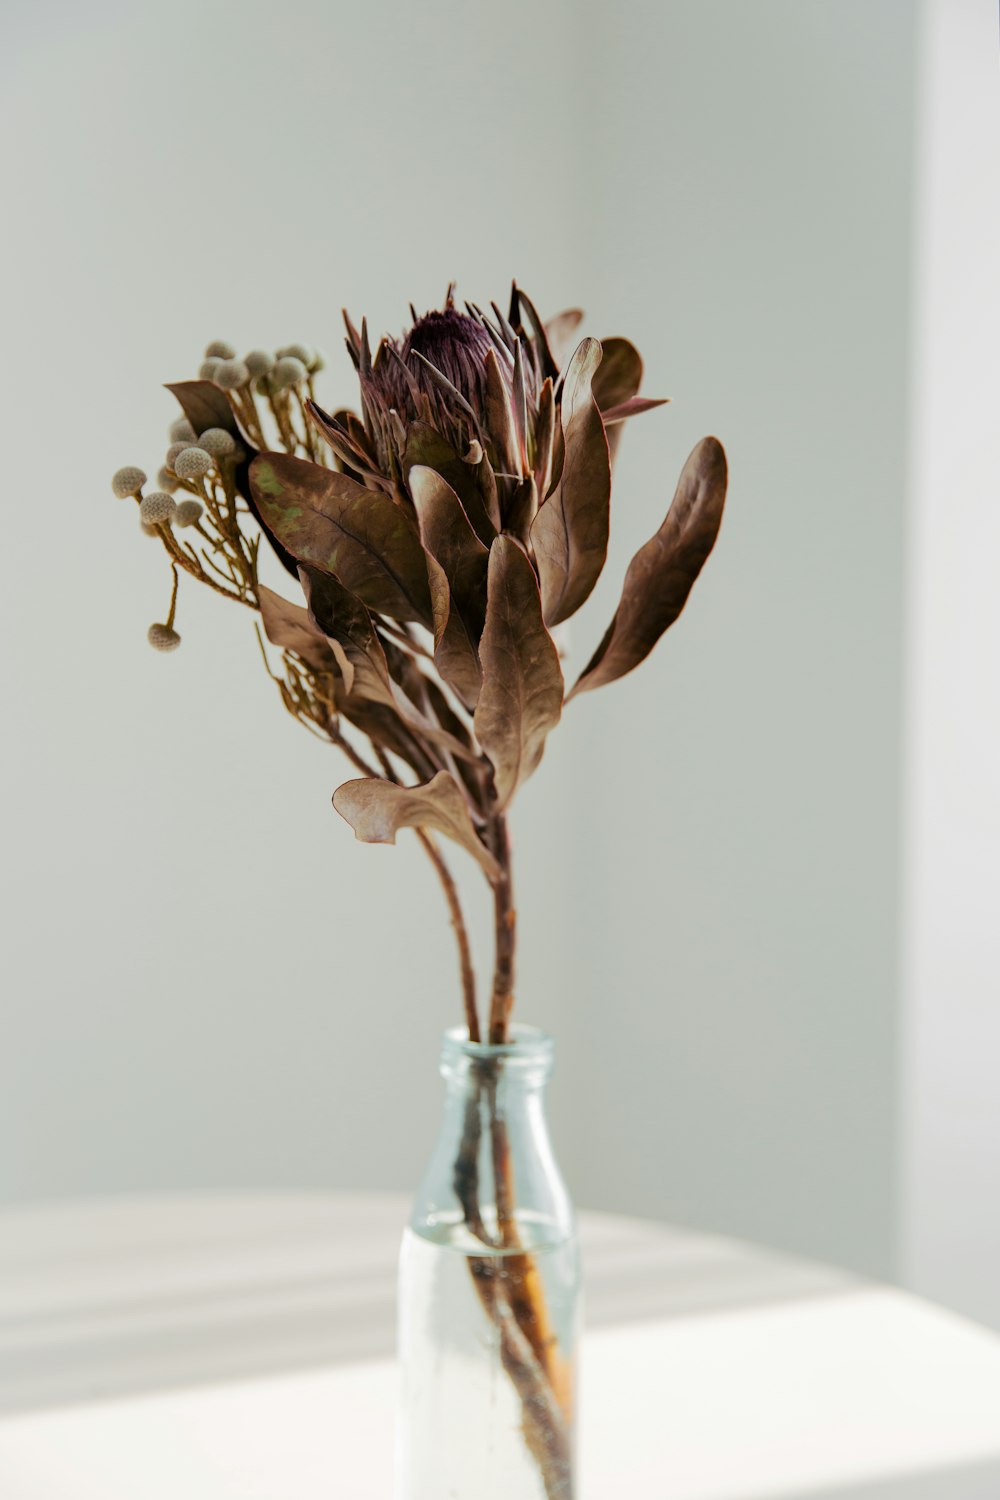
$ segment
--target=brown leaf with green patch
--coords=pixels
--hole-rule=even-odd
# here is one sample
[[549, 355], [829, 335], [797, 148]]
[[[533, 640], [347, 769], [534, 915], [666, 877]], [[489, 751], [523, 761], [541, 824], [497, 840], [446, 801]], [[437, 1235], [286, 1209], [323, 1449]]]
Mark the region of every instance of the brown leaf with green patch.
[[445, 835], [465, 849], [475, 858], [491, 881], [496, 880], [500, 872], [496, 859], [485, 847], [477, 835], [464, 794], [449, 772], [441, 771], [425, 784], [409, 788], [376, 778], [360, 778], [346, 782], [334, 792], [333, 803], [336, 810], [354, 829], [356, 837], [362, 842], [394, 844], [399, 829], [411, 827], [434, 831]]
[[494, 768], [498, 806], [506, 806], [518, 785], [532, 773], [541, 760], [547, 735], [560, 718], [564, 686], [557, 651], [543, 621], [538, 582], [526, 554], [513, 538], [502, 534], [492, 545], [489, 562], [486, 622], [480, 645], [483, 681], [474, 719], [476, 736]]
[[592, 591], [606, 560], [609, 531], [611, 480], [609, 451], [603, 423], [592, 393], [593, 380], [601, 362], [601, 345], [594, 339], [584, 339], [567, 368], [561, 399], [561, 422], [564, 438], [564, 454], [559, 482], [549, 497], [540, 506], [529, 533], [539, 571], [546, 624], [552, 626], [566, 619], [580, 607]]
[[381, 492], [366, 489], [345, 476], [302, 459], [279, 453], [260, 454], [251, 466], [251, 486], [265, 526], [300, 562], [334, 575], [369, 608], [396, 619], [431, 624], [432, 617], [425, 554], [407, 513]]
[[724, 449], [715, 437], [707, 437], [698, 444], [685, 463], [672, 504], [660, 529], [636, 554], [628, 568], [618, 609], [596, 652], [575, 685], [570, 697], [620, 678], [644, 660], [666, 630], [676, 621], [716, 540], [722, 519], [727, 483], [727, 467]]

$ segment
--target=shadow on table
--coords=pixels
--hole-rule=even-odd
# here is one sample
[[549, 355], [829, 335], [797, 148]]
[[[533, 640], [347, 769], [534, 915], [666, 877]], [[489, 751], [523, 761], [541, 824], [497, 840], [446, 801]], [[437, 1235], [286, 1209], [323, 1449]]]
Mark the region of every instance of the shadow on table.
[[991, 1462], [874, 1480], [868, 1479], [851, 1484], [782, 1493], [778, 1495], [754, 1496], [751, 1500], [1000, 1500], [1000, 1458]]
[[[0, 1213], [0, 1412], [11, 1412], [391, 1356], [394, 1345], [395, 1260], [406, 1203], [396, 1195], [165, 1198], [43, 1205]], [[849, 1275], [734, 1241], [605, 1215], [583, 1215], [587, 1325], [597, 1327], [842, 1293], [858, 1285]]]

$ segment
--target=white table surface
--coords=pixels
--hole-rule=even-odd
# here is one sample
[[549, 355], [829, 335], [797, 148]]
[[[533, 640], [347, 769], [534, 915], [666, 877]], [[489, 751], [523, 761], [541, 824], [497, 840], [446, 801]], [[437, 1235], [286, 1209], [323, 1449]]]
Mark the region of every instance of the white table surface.
[[[299, 1196], [142, 1199], [35, 1207], [0, 1212], [0, 1500], [389, 1500], [395, 1383], [392, 1352], [394, 1258], [406, 1202], [393, 1196]], [[1000, 1338], [904, 1294], [738, 1242], [608, 1216], [584, 1215], [582, 1225], [588, 1282], [588, 1333], [583, 1347], [583, 1500], [1000, 1500]]]

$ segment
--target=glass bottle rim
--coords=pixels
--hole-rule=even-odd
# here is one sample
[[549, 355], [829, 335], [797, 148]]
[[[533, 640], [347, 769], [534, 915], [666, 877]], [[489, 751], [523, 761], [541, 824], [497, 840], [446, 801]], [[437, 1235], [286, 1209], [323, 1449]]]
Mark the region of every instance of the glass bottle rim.
[[552, 1036], [540, 1028], [515, 1022], [509, 1029], [508, 1040], [501, 1044], [470, 1041], [466, 1027], [459, 1026], [448, 1028], [444, 1033], [441, 1052], [442, 1067], [456, 1063], [462, 1058], [474, 1061], [503, 1061], [506, 1067], [523, 1065], [548, 1069], [553, 1063], [555, 1046]]

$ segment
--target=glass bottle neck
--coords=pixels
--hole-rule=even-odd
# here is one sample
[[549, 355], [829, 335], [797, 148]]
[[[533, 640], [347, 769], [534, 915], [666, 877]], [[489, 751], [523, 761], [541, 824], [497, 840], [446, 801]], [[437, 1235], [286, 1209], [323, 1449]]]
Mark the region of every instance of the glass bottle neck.
[[518, 1026], [503, 1047], [471, 1043], [462, 1031], [446, 1032], [441, 1055], [441, 1071], [446, 1083], [444, 1116], [438, 1142], [415, 1205], [412, 1228], [432, 1239], [469, 1234], [487, 1243], [503, 1244], [505, 1229], [517, 1228], [517, 1241], [529, 1244], [560, 1242], [573, 1234], [573, 1215], [552, 1150], [544, 1108], [544, 1089], [553, 1065], [553, 1043], [544, 1033]]

